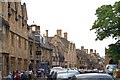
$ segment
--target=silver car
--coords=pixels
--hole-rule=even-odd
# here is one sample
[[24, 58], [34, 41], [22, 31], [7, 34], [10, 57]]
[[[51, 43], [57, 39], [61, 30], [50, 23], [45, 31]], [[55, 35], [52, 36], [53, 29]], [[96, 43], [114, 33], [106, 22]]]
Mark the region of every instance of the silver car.
[[80, 71], [74, 70], [69, 70], [65, 72], [61, 72], [57, 73], [57, 80], [72, 80], [73, 76], [81, 73], [78, 72]]
[[86, 73], [84, 74], [79, 74], [74, 76], [72, 80], [114, 80], [111, 75], [103, 73]]

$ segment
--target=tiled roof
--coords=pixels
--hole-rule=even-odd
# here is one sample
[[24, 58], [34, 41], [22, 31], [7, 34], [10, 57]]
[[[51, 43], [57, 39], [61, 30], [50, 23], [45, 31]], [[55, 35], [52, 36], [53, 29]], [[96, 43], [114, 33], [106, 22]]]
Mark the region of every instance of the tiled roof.
[[60, 37], [62, 38], [60, 38], [63, 43], [65, 46], [66, 47], [68, 48], [69, 46], [70, 41], [66, 40], [67, 39]]

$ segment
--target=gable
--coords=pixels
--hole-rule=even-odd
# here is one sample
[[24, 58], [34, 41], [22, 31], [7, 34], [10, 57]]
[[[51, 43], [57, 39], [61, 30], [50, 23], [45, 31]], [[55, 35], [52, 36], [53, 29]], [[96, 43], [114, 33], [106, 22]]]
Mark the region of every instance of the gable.
[[26, 5], [27, 4], [23, 3], [22, 8], [22, 13], [23, 19], [27, 21], [28, 19], [27, 10]]

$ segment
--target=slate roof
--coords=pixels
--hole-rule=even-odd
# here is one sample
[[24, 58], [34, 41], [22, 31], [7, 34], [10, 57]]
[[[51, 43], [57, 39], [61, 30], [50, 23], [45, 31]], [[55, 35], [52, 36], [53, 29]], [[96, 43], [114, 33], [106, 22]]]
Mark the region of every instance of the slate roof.
[[47, 40], [40, 35], [36, 35], [35, 38], [35, 40], [40, 42], [40, 46], [47, 49], [52, 50], [51, 46], [49, 45]]
[[65, 46], [66, 47], [68, 48], [69, 46], [70, 41], [69, 41], [66, 39], [62, 37], [60, 38], [63, 43]]

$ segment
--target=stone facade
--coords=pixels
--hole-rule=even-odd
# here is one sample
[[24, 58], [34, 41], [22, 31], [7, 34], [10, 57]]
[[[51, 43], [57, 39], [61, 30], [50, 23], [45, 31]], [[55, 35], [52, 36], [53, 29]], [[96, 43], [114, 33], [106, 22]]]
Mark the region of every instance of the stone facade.
[[[75, 44], [67, 40], [67, 32], [64, 33], [64, 37], [62, 37], [62, 30], [60, 29], [58, 29], [57, 32], [56, 36], [55, 34], [54, 37], [48, 37], [49, 40], [48, 40], [51, 45], [52, 43], [53, 49], [53, 54], [52, 65], [55, 66], [60, 66], [68, 68], [76, 67], [77, 63], [76, 48]], [[48, 34], [48, 29], [47, 31], [47, 36]]]
[[[84, 49], [83, 45], [81, 48], [81, 50], [77, 49], [75, 43], [69, 41], [67, 32], [64, 33], [64, 37], [62, 37], [62, 30], [60, 29], [57, 30], [56, 35], [52, 36], [54, 37], [49, 37], [48, 34], [48, 30], [46, 30], [46, 37], [44, 34], [43, 37], [40, 33], [40, 26], [34, 25], [36, 24], [30, 25], [28, 27], [27, 22], [28, 19], [27, 14], [26, 3], [21, 4], [21, 2], [15, 2], [14, 1], [12, 2], [0, 2], [0, 77], [2, 73], [2, 77], [5, 78], [8, 74], [10, 72], [17, 70], [21, 71], [22, 70], [31, 70], [31, 68], [34, 72], [41, 67], [44, 67], [42, 64], [43, 64], [50, 67], [59, 66], [61, 66], [67, 68], [75, 68], [73, 67], [82, 68], [80, 67], [89, 68], [98, 68], [99, 64], [98, 66], [95, 65], [99, 63], [98, 59], [99, 57], [99, 55], [95, 52], [94, 54], [92, 49], [91, 48], [89, 55], [88, 53], [88, 49]], [[34, 27], [35, 27], [35, 31], [31, 29]], [[32, 65], [32, 66], [29, 65], [33, 64]]]
[[[7, 73], [12, 72], [16, 70], [22, 71], [23, 70], [30, 70], [30, 67], [35, 73], [38, 68], [42, 67], [40, 66], [41, 62], [48, 66], [51, 66], [52, 57], [51, 56], [52, 52], [52, 48], [50, 46], [47, 42], [47, 41], [46, 37], [40, 35], [40, 26], [34, 25], [33, 25], [28, 26], [27, 23], [28, 18], [27, 16], [27, 12], [26, 5], [24, 2], [21, 6], [21, 2], [2, 2], [1, 6], [2, 12], [0, 15], [0, 51], [0, 75], [1, 73], [3, 78], [4, 78], [9, 74]], [[35, 27], [35, 31], [32, 30], [32, 27], [34, 26]], [[32, 64], [32, 66], [29, 65]]]
[[89, 56], [88, 51], [88, 49], [84, 49], [84, 46], [81, 46], [81, 51], [80, 49], [76, 49], [77, 55], [77, 67], [80, 68], [89, 68], [89, 65], [90, 61], [88, 57]]
[[103, 69], [103, 62], [104, 64], [102, 57], [101, 59], [99, 55], [100, 54], [96, 53], [96, 49], [94, 53], [92, 48], [91, 50], [90, 48], [90, 53], [88, 53], [88, 49], [84, 49], [84, 46], [81, 46], [81, 51], [80, 49], [76, 49], [77, 55], [77, 67], [80, 68], [94, 69]]
[[4, 2], [0, 3], [2, 4], [2, 14], [0, 15], [1, 19], [1, 20], [4, 20], [4, 22], [2, 21], [1, 26], [0, 25], [1, 29], [1, 40], [0, 55], [2, 55], [2, 65], [0, 65], [1, 67], [2, 76], [3, 78], [7, 76], [8, 72], [12, 72], [16, 70], [28, 70], [29, 57], [28, 54], [29, 49], [28, 48], [28, 35], [27, 20], [28, 20], [27, 15], [26, 4], [21, 5], [21, 2]]
[[[34, 24], [35, 25], [29, 25], [29, 54], [30, 62], [29, 67], [31, 65], [33, 71], [36, 72], [36, 70], [38, 70], [41, 66], [41, 68], [45, 68], [46, 66], [49, 67], [47, 66], [51, 67], [52, 55], [52, 51], [53, 53], [51, 46], [49, 45], [47, 40], [46, 37], [41, 35], [40, 32], [40, 26], [38, 26]], [[43, 63], [44, 66], [42, 66]]]

